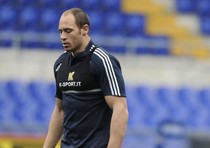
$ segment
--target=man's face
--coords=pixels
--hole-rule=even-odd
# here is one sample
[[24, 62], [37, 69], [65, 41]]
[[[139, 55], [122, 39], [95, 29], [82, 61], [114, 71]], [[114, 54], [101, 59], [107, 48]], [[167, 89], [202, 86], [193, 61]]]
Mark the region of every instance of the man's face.
[[73, 15], [72, 14], [68, 14], [66, 15], [62, 15], [59, 22], [59, 28], [60, 36], [64, 50], [68, 51], [69, 52], [76, 52], [80, 50], [82, 43], [82, 36], [81, 29], [79, 29], [75, 22], [75, 19]]

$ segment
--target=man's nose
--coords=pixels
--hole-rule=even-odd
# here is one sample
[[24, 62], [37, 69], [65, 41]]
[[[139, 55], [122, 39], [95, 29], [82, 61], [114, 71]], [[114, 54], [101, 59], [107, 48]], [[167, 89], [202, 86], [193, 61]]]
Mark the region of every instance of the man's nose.
[[63, 32], [60, 34], [60, 38], [63, 40], [67, 39], [66, 38], [66, 36], [65, 32]]

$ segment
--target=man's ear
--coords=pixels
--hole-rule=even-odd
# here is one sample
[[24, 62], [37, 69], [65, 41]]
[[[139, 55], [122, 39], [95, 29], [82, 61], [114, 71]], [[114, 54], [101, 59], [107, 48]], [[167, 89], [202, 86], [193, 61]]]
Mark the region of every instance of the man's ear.
[[82, 32], [83, 36], [87, 35], [89, 32], [89, 25], [85, 24], [82, 28]]

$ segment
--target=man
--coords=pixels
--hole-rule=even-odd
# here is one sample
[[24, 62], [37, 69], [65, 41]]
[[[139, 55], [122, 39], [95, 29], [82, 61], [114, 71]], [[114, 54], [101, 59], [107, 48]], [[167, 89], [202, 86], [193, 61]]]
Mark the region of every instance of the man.
[[47, 136], [44, 144], [44, 148], [54, 148], [62, 135], [61, 146], [63, 148], [119, 148], [121, 147], [126, 130], [128, 117], [127, 105], [125, 95], [125, 89], [123, 77], [121, 71], [120, 65], [116, 58], [109, 54], [103, 49], [101, 47], [97, 47], [91, 40], [89, 33], [89, 29], [90, 25], [88, 15], [78, 8], [73, 8], [64, 12], [61, 16], [59, 23], [59, 30], [61, 39], [65, 52], [59, 57], [55, 63], [54, 68], [56, 83], [56, 103], [50, 122]]

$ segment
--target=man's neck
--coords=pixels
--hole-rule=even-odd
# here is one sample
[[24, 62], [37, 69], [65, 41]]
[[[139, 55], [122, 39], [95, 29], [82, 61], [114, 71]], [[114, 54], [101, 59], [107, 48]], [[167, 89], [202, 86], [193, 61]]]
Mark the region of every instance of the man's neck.
[[88, 35], [85, 39], [84, 37], [84, 40], [82, 44], [79, 49], [71, 53], [73, 56], [76, 56], [77, 54], [86, 50], [86, 48], [88, 45], [90, 41], [91, 40], [89, 36]]

